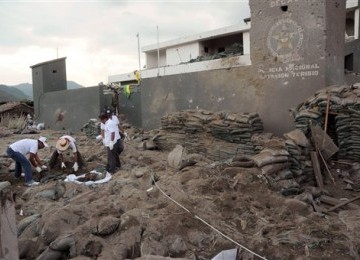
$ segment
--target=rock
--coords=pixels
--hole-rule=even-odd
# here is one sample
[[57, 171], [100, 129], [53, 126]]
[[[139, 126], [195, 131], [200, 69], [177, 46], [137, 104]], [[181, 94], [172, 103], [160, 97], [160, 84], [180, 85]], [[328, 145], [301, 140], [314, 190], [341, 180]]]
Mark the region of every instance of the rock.
[[140, 167], [142, 168], [137, 167], [133, 169], [132, 170], [132, 174], [136, 176], [134, 177], [140, 178], [146, 174], [147, 172], [148, 174], [149, 169], [146, 167]]
[[283, 202], [286, 207], [292, 214], [297, 215], [305, 215], [309, 214], [314, 211], [313, 210], [312, 207], [308, 204], [302, 201], [295, 199], [287, 199]]
[[101, 254], [103, 247], [102, 243], [98, 241], [90, 241], [84, 246], [86, 247], [82, 250], [82, 254], [86, 256], [93, 257], [91, 258], [96, 258]]
[[183, 154], [185, 151], [184, 147], [183, 147], [180, 145], [176, 145], [176, 146], [168, 155], [168, 157], [167, 161], [169, 166], [175, 169], [178, 169], [180, 166], [183, 158]]
[[35, 221], [42, 216], [39, 214], [34, 214], [36, 215], [32, 215], [21, 220], [18, 225], [18, 232], [17, 230], [18, 237], [22, 234], [26, 227], [33, 223]]
[[56, 251], [49, 248], [47, 248], [40, 256], [35, 259], [40, 260], [58, 260], [65, 259], [62, 257], [65, 257], [65, 253], [60, 251]]
[[19, 240], [19, 245], [18, 243], [19, 251], [19, 258], [22, 259], [29, 259], [33, 258], [29, 255], [32, 253], [35, 253], [33, 249], [36, 248], [36, 244], [35, 241], [28, 239], [24, 240]]
[[304, 132], [299, 129], [296, 129], [292, 131], [284, 134], [285, 137], [293, 141], [298, 145], [304, 147], [308, 147], [310, 146], [310, 142], [309, 141], [306, 137], [304, 133]]
[[55, 195], [55, 190], [53, 189], [47, 189], [49, 190], [44, 190], [35, 194], [35, 197], [38, 198], [44, 198], [48, 199], [55, 200], [56, 196]]
[[188, 248], [185, 242], [181, 236], [176, 236], [175, 240], [170, 246], [169, 251], [170, 255], [180, 255], [184, 253], [188, 250]]
[[71, 257], [75, 256], [76, 253], [75, 248], [75, 240], [72, 234], [66, 234], [58, 237], [55, 241], [51, 242], [50, 246], [49, 247], [54, 250], [59, 251], [65, 251], [69, 252], [66, 254], [69, 255]]
[[6, 188], [11, 186], [11, 183], [7, 181], [3, 181], [5, 182], [0, 182], [0, 191], [4, 190]]
[[166, 247], [160, 242], [156, 240], [148, 238], [146, 238], [141, 244], [142, 254], [147, 255], [153, 255], [164, 256], [168, 255]]
[[100, 220], [97, 227], [97, 234], [100, 235], [104, 236], [109, 235], [115, 232], [118, 228], [120, 224], [120, 219], [110, 216], [108, 216], [101, 219]]

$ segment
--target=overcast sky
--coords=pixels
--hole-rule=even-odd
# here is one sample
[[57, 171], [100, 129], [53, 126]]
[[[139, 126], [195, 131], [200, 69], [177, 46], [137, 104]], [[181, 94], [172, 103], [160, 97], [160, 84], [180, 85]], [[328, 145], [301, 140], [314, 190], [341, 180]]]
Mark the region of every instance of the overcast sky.
[[[173, 0], [95, 1], [32, 1], [0, 0], [0, 84], [13, 85], [24, 83], [32, 83], [30, 66], [57, 58], [66, 57], [67, 79], [78, 83], [84, 86], [94, 86], [101, 82], [108, 83], [108, 75], [113, 75], [131, 72], [138, 68], [138, 39], [135, 34], [139, 33], [140, 47], [157, 43], [157, 25], [159, 30], [159, 41], [161, 42], [236, 24], [243, 23], [243, 19], [250, 16], [248, 0], [199, 0], [195, 1], [185, 0], [177, 1]], [[145, 55], [141, 52], [141, 66], [145, 65]]]

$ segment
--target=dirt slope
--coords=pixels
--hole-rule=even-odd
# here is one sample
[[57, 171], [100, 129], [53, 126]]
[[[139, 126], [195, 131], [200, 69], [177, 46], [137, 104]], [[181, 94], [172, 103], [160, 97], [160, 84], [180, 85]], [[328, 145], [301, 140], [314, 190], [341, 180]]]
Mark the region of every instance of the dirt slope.
[[[43, 181], [39, 187], [27, 188], [23, 186], [23, 180], [16, 180], [9, 170], [11, 160], [5, 157], [1, 157], [0, 179], [11, 182], [16, 198], [20, 259], [151, 259], [146, 255], [157, 255], [153, 259], [165, 259], [160, 256], [187, 259], [210, 259], [223, 250], [244, 246], [266, 259], [359, 259], [359, 246], [360, 210], [350, 210], [346, 207], [327, 215], [317, 213], [310, 204], [292, 197], [285, 197], [269, 188], [259, 169], [253, 168], [229, 167], [225, 164], [206, 160], [198, 160], [195, 165], [186, 167], [180, 171], [170, 168], [167, 164], [168, 152], [143, 150], [137, 149], [140, 139], [132, 139], [125, 144], [125, 152], [121, 155], [122, 167], [108, 183], [89, 186], [63, 181], [65, 176], [71, 173], [70, 164], [66, 171], [56, 169], [34, 178]], [[78, 142], [79, 149], [87, 163], [83, 173], [96, 169], [101, 170], [106, 162], [106, 154], [100, 143], [88, 138], [82, 133], [73, 133]], [[37, 138], [39, 134], [21, 135], [11, 135], [0, 138], [0, 146], [4, 150], [13, 141], [24, 138]], [[45, 130], [40, 134], [49, 137], [49, 143], [55, 145], [56, 138], [65, 133]], [[328, 183], [326, 187], [331, 195], [350, 195], [342, 192], [342, 187]], [[240, 249], [241, 259], [260, 259], [244, 249]], [[40, 150], [40, 157], [48, 161], [54, 148]], [[307, 188], [313, 193], [317, 193], [316, 189]], [[202, 222], [207, 222], [212, 228]]]

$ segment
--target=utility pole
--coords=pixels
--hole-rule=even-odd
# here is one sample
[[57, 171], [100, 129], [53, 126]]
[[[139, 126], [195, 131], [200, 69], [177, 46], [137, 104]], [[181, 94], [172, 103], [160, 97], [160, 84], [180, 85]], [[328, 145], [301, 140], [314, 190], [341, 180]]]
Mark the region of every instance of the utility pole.
[[159, 44], [159, 30], [157, 25], [157, 63], [158, 71], [157, 75], [159, 78], [160, 74], [160, 65], [159, 67], [160, 63], [159, 61], [160, 57]]
[[139, 37], [139, 33], [136, 34], [138, 35], [136, 35], [138, 39], [138, 58], [139, 70], [139, 74], [141, 72], [141, 68], [140, 53], [140, 44]]

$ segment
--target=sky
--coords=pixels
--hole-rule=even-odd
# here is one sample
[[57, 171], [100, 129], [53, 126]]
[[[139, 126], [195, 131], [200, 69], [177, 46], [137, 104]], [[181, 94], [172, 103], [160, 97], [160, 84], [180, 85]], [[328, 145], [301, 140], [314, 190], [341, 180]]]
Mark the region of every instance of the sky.
[[108, 76], [132, 72], [139, 68], [139, 58], [138, 51], [140, 47], [140, 62], [142, 68], [145, 64], [145, 55], [141, 51], [142, 46], [157, 44], [157, 35], [159, 35], [159, 43], [236, 24], [243, 23], [244, 18], [250, 17], [250, 12], [247, 0], [143, 0], [85, 1], [79, 0], [75, 1], [65, 0], [32, 1], [0, 0], [0, 84], [13, 85], [24, 83], [32, 83], [30, 66], [43, 62], [59, 58], [66, 57], [66, 65], [67, 81], [73, 81], [84, 86], [95, 86], [101, 83], [108, 84]]

